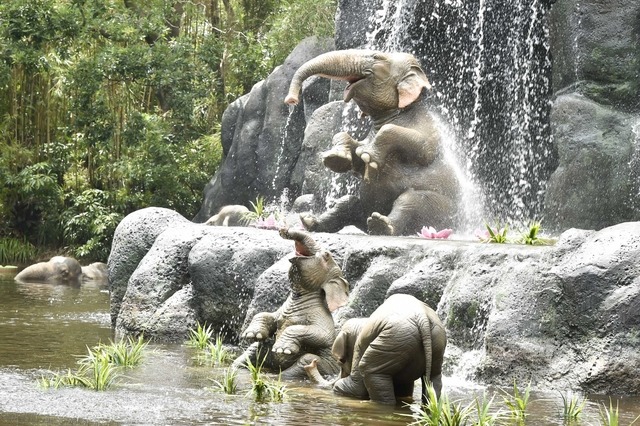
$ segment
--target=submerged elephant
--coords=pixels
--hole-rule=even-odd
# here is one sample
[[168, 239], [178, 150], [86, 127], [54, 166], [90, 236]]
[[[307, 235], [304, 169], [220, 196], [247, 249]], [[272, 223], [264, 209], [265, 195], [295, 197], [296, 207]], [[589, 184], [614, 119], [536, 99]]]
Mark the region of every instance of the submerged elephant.
[[16, 275], [15, 280], [22, 282], [38, 282], [65, 283], [78, 284], [82, 274], [82, 268], [79, 262], [74, 258], [62, 256], [56, 256], [45, 262], [40, 262], [29, 266]]
[[284, 304], [275, 312], [261, 312], [254, 316], [251, 322], [241, 336], [253, 342], [245, 352], [234, 361], [234, 366], [246, 365], [248, 359], [253, 363], [262, 362], [265, 355], [264, 365], [273, 369], [282, 371], [282, 377], [288, 379], [300, 379], [306, 377], [304, 366], [314, 359], [318, 359], [318, 365], [321, 374], [335, 374], [341, 369], [331, 355], [331, 348], [336, 336], [336, 331], [331, 312], [346, 304], [348, 300], [349, 286], [340, 269], [328, 251], [321, 250], [306, 231], [281, 229], [280, 234], [283, 238], [295, 240], [295, 255], [290, 260], [289, 278], [291, 286], [291, 292]]
[[371, 117], [373, 128], [364, 141], [355, 140], [347, 132], [340, 132], [333, 137], [333, 148], [323, 154], [324, 165], [336, 173], [353, 171], [363, 177], [359, 197], [348, 195], [341, 198], [333, 208], [319, 216], [305, 215], [301, 219], [309, 231], [335, 232], [348, 225], [354, 225], [372, 234], [391, 235], [413, 235], [423, 227], [450, 228], [456, 214], [459, 192], [459, 185], [453, 166], [445, 155], [442, 135], [435, 115], [428, 104], [426, 92], [431, 86], [415, 57], [405, 53], [387, 53], [365, 50], [346, 50], [325, 53], [303, 64], [294, 75], [285, 103], [297, 104], [303, 81], [313, 74], [349, 82], [344, 94], [345, 103], [353, 99], [363, 113]]
[[205, 225], [216, 226], [245, 226], [250, 222], [249, 215], [249, 209], [243, 205], [227, 205], [222, 207], [218, 213], [210, 218], [205, 223]]
[[83, 283], [88, 282], [100, 283], [104, 284], [108, 284], [108, 275], [107, 264], [102, 262], [95, 262], [85, 266], [81, 266], [82, 274], [82, 279]]
[[447, 339], [444, 327], [434, 310], [411, 295], [395, 294], [390, 297], [367, 318], [354, 318], [345, 322], [332, 347], [333, 356], [341, 363], [341, 378], [334, 383], [326, 382], [318, 372], [314, 361], [304, 368], [309, 377], [323, 386], [333, 388], [335, 393], [387, 404], [395, 404], [398, 399], [413, 396], [414, 382], [420, 377], [422, 381], [422, 401], [426, 402], [426, 382], [431, 382], [439, 398], [442, 386], [441, 371]]

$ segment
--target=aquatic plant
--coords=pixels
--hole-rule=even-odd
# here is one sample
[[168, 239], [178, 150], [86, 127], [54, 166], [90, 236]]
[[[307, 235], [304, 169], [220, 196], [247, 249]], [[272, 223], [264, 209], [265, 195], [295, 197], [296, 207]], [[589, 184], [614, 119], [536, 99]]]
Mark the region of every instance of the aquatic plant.
[[206, 359], [210, 361], [214, 365], [220, 365], [228, 362], [231, 360], [232, 354], [230, 350], [223, 345], [223, 341], [222, 336], [218, 334], [216, 338], [215, 342], [210, 342], [206, 349]]
[[204, 325], [198, 322], [195, 329], [189, 329], [189, 337], [186, 343], [189, 346], [202, 350], [206, 349], [211, 339], [213, 332], [210, 326]]
[[427, 403], [422, 405], [418, 411], [412, 415], [414, 421], [409, 425], [428, 426], [459, 426], [467, 424], [470, 413], [470, 406], [462, 408], [461, 403], [452, 403], [445, 394], [441, 394], [440, 398], [437, 397], [435, 390], [432, 385], [428, 385], [426, 389], [428, 397]]
[[[599, 413], [599, 417], [601, 422], [601, 425], [606, 426], [619, 426], [619, 419], [618, 402], [616, 402], [616, 406], [614, 409], [612, 402], [611, 397], [609, 400], [609, 409], [602, 403], [600, 407]], [[635, 421], [631, 424], [635, 423]]]
[[522, 233], [521, 238], [517, 242], [522, 244], [531, 245], [548, 245], [553, 244], [553, 240], [547, 238], [543, 238], [539, 235], [542, 228], [540, 222], [532, 222], [527, 230]]
[[104, 344], [100, 344], [93, 349], [97, 352], [100, 351], [108, 359], [110, 363], [116, 366], [130, 368], [139, 365], [142, 361], [144, 356], [144, 352], [148, 344], [142, 335], [135, 339], [129, 337], [116, 342], [111, 341], [108, 345]]
[[474, 405], [476, 410], [477, 420], [471, 424], [474, 426], [492, 426], [498, 424], [498, 422], [502, 421], [505, 416], [503, 411], [500, 409], [492, 413], [491, 410], [495, 396], [495, 394], [487, 401], [485, 394], [481, 400], [477, 396], [474, 401]]
[[212, 379], [213, 383], [222, 391], [227, 394], [235, 394], [237, 390], [237, 369], [232, 367], [231, 367], [224, 370], [222, 381]]
[[577, 420], [580, 416], [586, 404], [586, 398], [581, 399], [576, 395], [565, 395], [561, 393], [561, 397], [563, 402], [563, 411], [562, 413], [565, 423], [569, 422], [573, 422]]
[[514, 379], [513, 391], [513, 395], [506, 392], [502, 391], [505, 395], [504, 398], [504, 402], [510, 411], [511, 417], [516, 425], [524, 424], [527, 414], [526, 410], [529, 401], [530, 393], [530, 382], [523, 393], [521, 393], [516, 384]]
[[417, 235], [424, 238], [431, 239], [445, 239], [449, 237], [452, 233], [452, 229], [445, 229], [438, 231], [434, 228], [430, 226], [428, 227], [424, 226], [421, 230]]
[[281, 402], [285, 400], [288, 390], [285, 385], [281, 382], [281, 378], [279, 374], [277, 382], [272, 382], [265, 378], [262, 369], [266, 357], [264, 357], [261, 362], [259, 359], [254, 366], [250, 359], [247, 359], [247, 365], [250, 375], [252, 386], [246, 395], [252, 395], [256, 402], [265, 402], [269, 401], [274, 402]]
[[485, 223], [486, 231], [486, 236], [483, 240], [483, 242], [496, 243], [507, 243], [508, 241], [507, 235], [508, 231], [508, 226], [506, 225], [500, 229], [500, 226], [493, 228], [488, 224]]

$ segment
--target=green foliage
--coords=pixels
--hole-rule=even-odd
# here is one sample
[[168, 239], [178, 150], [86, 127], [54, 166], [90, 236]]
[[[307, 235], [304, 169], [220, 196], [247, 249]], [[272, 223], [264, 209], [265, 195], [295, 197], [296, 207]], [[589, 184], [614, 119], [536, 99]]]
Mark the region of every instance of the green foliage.
[[142, 336], [137, 339], [130, 338], [107, 344], [99, 344], [91, 349], [87, 347], [88, 353], [78, 361], [79, 367], [75, 370], [70, 369], [64, 373], [54, 373], [49, 377], [42, 376], [38, 381], [40, 387], [46, 389], [57, 389], [61, 387], [83, 387], [99, 391], [106, 390], [119, 378], [119, 368], [129, 368], [139, 365], [142, 361], [147, 344]]
[[224, 370], [222, 381], [211, 379], [218, 389], [227, 394], [235, 394], [237, 391], [237, 369], [231, 367]]
[[565, 395], [561, 393], [561, 397], [563, 402], [563, 418], [565, 423], [569, 423], [577, 421], [581, 415], [583, 411], [586, 404], [586, 398], [581, 399], [576, 395]]
[[64, 247], [82, 259], [106, 261], [115, 225], [128, 213], [149, 206], [172, 208], [187, 218], [195, 216], [200, 206], [203, 188], [221, 163], [220, 122], [226, 104], [247, 92], [285, 59], [297, 42], [309, 35], [332, 35], [336, 0], [214, 0], [210, 2], [168, 2], [160, 0], [118, 2], [50, 0], [7, 0], [0, 3], [0, 151], [0, 236], [22, 239], [53, 249]]
[[508, 231], [508, 226], [506, 225], [501, 228], [498, 225], [494, 230], [490, 225], [486, 224], [485, 225], [489, 236], [487, 242], [496, 243], [507, 243], [508, 241], [507, 235]]
[[210, 325], [205, 324], [201, 324], [198, 322], [195, 329], [189, 329], [189, 336], [186, 344], [191, 347], [198, 349], [203, 350], [207, 348], [210, 342], [213, 332]]
[[250, 375], [252, 386], [247, 394], [252, 396], [256, 402], [282, 402], [286, 399], [288, 391], [287, 387], [281, 381], [280, 374], [278, 377], [277, 381], [271, 381], [264, 376], [262, 369], [264, 363], [266, 359], [266, 357], [261, 360], [258, 360], [254, 366], [250, 359], [247, 359], [247, 365]]
[[30, 263], [37, 255], [37, 249], [25, 239], [7, 238], [0, 238], [0, 266], [5, 265], [22, 265]]
[[516, 425], [524, 424], [527, 415], [526, 411], [530, 395], [530, 383], [525, 389], [524, 393], [521, 393], [516, 384], [514, 379], [513, 391], [513, 395], [503, 391], [504, 395], [503, 399], [511, 414], [511, 418]]
[[209, 342], [205, 352], [206, 359], [210, 364], [217, 365], [221, 365], [230, 361], [232, 356], [231, 351], [224, 346], [222, 337], [217, 334], [215, 342]]
[[532, 222], [529, 226], [528, 230], [522, 233], [519, 243], [529, 245], [548, 245], [553, 244], [553, 240], [546, 238], [542, 238], [540, 235], [541, 230], [541, 226], [540, 222]]
[[460, 403], [454, 403], [450, 402], [447, 396], [443, 393], [438, 399], [435, 390], [430, 383], [426, 389], [428, 397], [427, 403], [421, 406], [417, 413], [413, 416], [414, 420], [410, 425], [431, 426], [460, 426], [467, 425], [471, 407], [469, 406], [463, 408]]

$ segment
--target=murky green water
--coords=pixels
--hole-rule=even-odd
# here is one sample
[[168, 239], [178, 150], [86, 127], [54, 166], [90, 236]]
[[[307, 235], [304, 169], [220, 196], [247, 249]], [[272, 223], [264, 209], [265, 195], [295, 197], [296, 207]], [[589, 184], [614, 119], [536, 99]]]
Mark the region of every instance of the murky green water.
[[[80, 389], [43, 390], [38, 387], [37, 380], [43, 375], [76, 367], [76, 356], [86, 354], [86, 346], [108, 341], [112, 336], [108, 311], [109, 295], [105, 288], [89, 284], [76, 288], [58, 285], [15, 283], [12, 274], [0, 273], [0, 425], [233, 425], [262, 424], [285, 425], [404, 425], [411, 422], [410, 414], [418, 408], [417, 404], [407, 407], [387, 407], [369, 402], [342, 398], [303, 382], [288, 383], [288, 400], [283, 403], [257, 403], [245, 394], [249, 388], [248, 372], [242, 370], [239, 377], [239, 394], [229, 396], [215, 391], [212, 379], [222, 379], [223, 368], [213, 368], [199, 365], [192, 349], [179, 345], [152, 345], [143, 365], [125, 373], [110, 390], [103, 392]], [[529, 417], [526, 425], [561, 425], [561, 400], [558, 394], [544, 395], [533, 393], [528, 407]], [[460, 400], [464, 406], [477, 395], [483, 395], [484, 389], [449, 379], [444, 380], [446, 393], [451, 400]], [[637, 398], [620, 399], [621, 425], [626, 425], [640, 413], [640, 404]], [[590, 397], [581, 425], [598, 425], [598, 403], [609, 399]], [[499, 394], [494, 401], [496, 408], [503, 405]]]

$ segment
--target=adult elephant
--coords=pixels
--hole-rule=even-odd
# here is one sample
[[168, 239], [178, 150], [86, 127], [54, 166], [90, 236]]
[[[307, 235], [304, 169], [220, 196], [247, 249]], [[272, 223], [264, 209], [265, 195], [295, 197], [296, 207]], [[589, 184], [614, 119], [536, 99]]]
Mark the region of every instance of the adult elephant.
[[60, 283], [79, 284], [82, 273], [82, 268], [79, 262], [74, 258], [62, 256], [55, 256], [46, 262], [40, 262], [29, 266], [16, 275], [15, 280], [22, 282], [39, 282]]
[[385, 235], [412, 235], [424, 226], [443, 228], [451, 227], [456, 215], [459, 193], [459, 185], [452, 162], [446, 154], [438, 119], [428, 102], [427, 92], [432, 87], [415, 57], [406, 53], [388, 53], [366, 50], [344, 50], [325, 53], [303, 64], [294, 75], [285, 102], [289, 104], [297, 104], [303, 81], [313, 75], [348, 81], [344, 94], [344, 102], [353, 100], [364, 114], [370, 116], [373, 126], [367, 138], [362, 141], [355, 140], [346, 132], [340, 132], [333, 137], [333, 148], [322, 154], [324, 165], [336, 173], [352, 171], [363, 178], [359, 196], [347, 195], [338, 200], [335, 206], [319, 216], [304, 214], [302, 220], [306, 228], [313, 231], [334, 232], [347, 225], [354, 225], [372, 234]]
[[314, 362], [305, 367], [310, 378], [324, 386], [331, 386], [336, 393], [386, 404], [394, 404], [399, 399], [413, 396], [414, 382], [420, 377], [422, 381], [422, 399], [425, 403], [427, 398], [426, 387], [427, 382], [431, 382], [439, 398], [442, 385], [441, 371], [447, 339], [444, 327], [436, 313], [427, 305], [410, 295], [393, 294], [368, 318], [354, 318], [345, 322], [332, 347], [333, 356], [341, 363], [341, 378], [334, 383], [325, 381], [315, 367]]
[[306, 377], [304, 366], [314, 359], [318, 360], [321, 374], [335, 374], [341, 369], [331, 355], [331, 348], [336, 336], [336, 331], [331, 312], [346, 304], [348, 300], [349, 286], [340, 269], [329, 252], [321, 249], [306, 231], [281, 229], [280, 234], [283, 238], [295, 240], [295, 255], [289, 259], [291, 264], [289, 271], [291, 292], [284, 304], [275, 312], [263, 312], [256, 314], [242, 335], [243, 338], [253, 342], [234, 362], [234, 366], [246, 365], [248, 360], [255, 365], [260, 362], [274, 370], [280, 370], [284, 379], [300, 379]]

